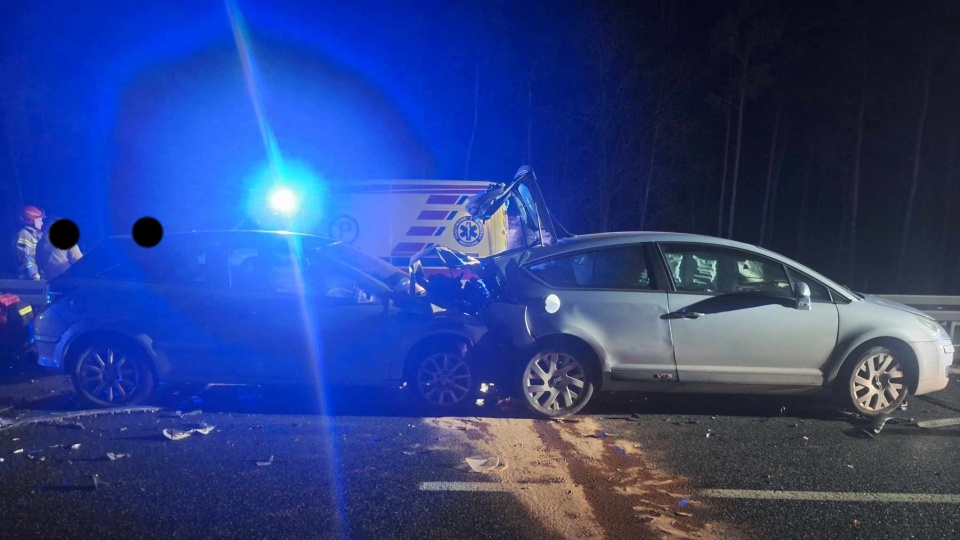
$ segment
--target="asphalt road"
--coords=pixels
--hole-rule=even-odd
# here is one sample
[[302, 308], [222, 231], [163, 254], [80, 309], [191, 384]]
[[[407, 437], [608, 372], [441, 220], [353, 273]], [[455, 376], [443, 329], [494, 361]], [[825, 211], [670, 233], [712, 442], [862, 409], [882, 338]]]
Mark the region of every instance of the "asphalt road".
[[[860, 422], [807, 399], [718, 396], [616, 396], [601, 400], [567, 423], [532, 420], [521, 410], [489, 402], [458, 417], [426, 417], [408, 406], [404, 395], [386, 391], [340, 390], [324, 395], [305, 390], [217, 388], [166, 397], [153, 411], [62, 418], [80, 412], [63, 378], [7, 372], [0, 385], [0, 416], [11, 422], [40, 422], [0, 428], [0, 520], [4, 538], [236, 538], [738, 538], [960, 538], [960, 504], [953, 502], [854, 502], [839, 500], [851, 493], [960, 495], [960, 426], [924, 428], [889, 424], [873, 438], [860, 435]], [[960, 376], [947, 389], [930, 397], [912, 398], [900, 416], [917, 419], [960, 417]], [[816, 492], [832, 500], [814, 501], [768, 499], [778, 491]], [[165, 428], [187, 430], [207, 425], [214, 429], [174, 441], [162, 435]], [[475, 473], [465, 458], [499, 458], [494, 469]], [[727, 498], [732, 492], [703, 490], [750, 490], [743, 499]]]

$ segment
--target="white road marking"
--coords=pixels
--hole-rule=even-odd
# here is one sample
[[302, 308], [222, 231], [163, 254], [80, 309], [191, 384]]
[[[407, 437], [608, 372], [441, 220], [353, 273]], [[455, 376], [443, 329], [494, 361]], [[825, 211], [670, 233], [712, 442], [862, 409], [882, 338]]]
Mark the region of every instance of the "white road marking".
[[418, 488], [422, 491], [455, 491], [478, 492], [505, 492], [509, 490], [506, 486], [498, 483], [490, 482], [422, 482]]
[[788, 491], [751, 490], [707, 489], [698, 491], [699, 494], [709, 497], [722, 498], [821, 501], [904, 503], [960, 504], [960, 495], [952, 494], [896, 493], [865, 493], [841, 492]]

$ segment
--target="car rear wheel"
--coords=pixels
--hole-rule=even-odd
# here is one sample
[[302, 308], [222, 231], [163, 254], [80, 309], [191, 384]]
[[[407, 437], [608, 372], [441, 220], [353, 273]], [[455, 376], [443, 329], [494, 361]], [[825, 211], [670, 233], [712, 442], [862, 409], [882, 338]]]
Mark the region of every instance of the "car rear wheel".
[[908, 387], [907, 368], [903, 360], [903, 354], [894, 348], [883, 346], [874, 346], [852, 357], [838, 382], [841, 386], [843, 400], [848, 407], [865, 416], [875, 416], [889, 413], [897, 409], [907, 397]]
[[425, 349], [416, 362], [414, 372], [416, 387], [421, 403], [434, 409], [449, 410], [467, 403], [474, 393], [476, 374], [467, 358], [467, 345], [463, 344], [436, 345]]
[[139, 405], [152, 395], [154, 388], [154, 379], [152, 370], [143, 352], [134, 345], [118, 340], [109, 340], [88, 345], [80, 354], [76, 361], [72, 376], [75, 387], [82, 400], [91, 405], [104, 408]]
[[560, 417], [575, 414], [585, 407], [593, 394], [595, 377], [587, 354], [583, 352], [559, 349], [547, 349], [538, 352], [529, 360], [523, 373], [521, 391], [528, 408], [538, 415], [546, 417]]

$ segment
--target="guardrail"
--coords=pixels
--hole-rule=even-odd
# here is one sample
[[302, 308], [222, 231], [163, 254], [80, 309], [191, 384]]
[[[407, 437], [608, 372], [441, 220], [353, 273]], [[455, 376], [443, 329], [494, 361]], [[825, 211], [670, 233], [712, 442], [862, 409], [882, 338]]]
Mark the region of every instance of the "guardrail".
[[0, 279], [0, 293], [5, 293], [14, 294], [20, 297], [21, 301], [34, 306], [39, 306], [45, 304], [46, 300], [44, 295], [45, 281], [40, 281], [21, 279]]

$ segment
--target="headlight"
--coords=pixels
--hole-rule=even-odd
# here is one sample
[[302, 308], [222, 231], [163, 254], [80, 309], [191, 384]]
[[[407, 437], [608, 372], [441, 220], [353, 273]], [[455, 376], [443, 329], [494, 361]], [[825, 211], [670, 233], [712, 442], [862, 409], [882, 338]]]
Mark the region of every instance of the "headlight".
[[916, 319], [926, 327], [932, 332], [933, 332], [938, 339], [948, 337], [944, 329], [935, 321], [926, 317], [918, 315], [914, 315]]

